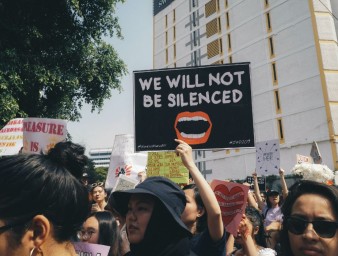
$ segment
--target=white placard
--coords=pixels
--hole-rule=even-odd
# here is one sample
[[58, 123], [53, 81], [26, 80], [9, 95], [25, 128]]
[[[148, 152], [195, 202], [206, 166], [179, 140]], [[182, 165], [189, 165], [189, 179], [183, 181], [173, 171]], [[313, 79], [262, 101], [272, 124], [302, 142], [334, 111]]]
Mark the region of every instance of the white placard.
[[67, 124], [65, 120], [58, 119], [40, 118], [23, 118], [23, 153], [32, 153], [39, 154], [42, 152], [46, 153], [58, 143], [66, 139], [67, 133]]
[[268, 140], [270, 141], [256, 142], [255, 146], [256, 148], [256, 172], [257, 174], [266, 176], [269, 175], [278, 175], [280, 166], [280, 149], [279, 140]]
[[115, 186], [114, 185], [113, 191], [117, 191], [133, 189], [139, 182], [138, 180], [131, 178], [128, 177], [124, 175], [120, 175], [117, 179]]
[[23, 146], [23, 133], [22, 129], [23, 123], [23, 118], [16, 118], [18, 119], [13, 119], [8, 122], [0, 131], [0, 156], [9, 155], [14, 155], [18, 154]]
[[120, 175], [125, 175], [126, 177], [138, 180], [137, 176], [139, 172], [146, 170], [147, 160], [147, 153], [134, 153], [134, 136], [125, 134], [126, 135], [116, 135], [115, 137], [114, 144], [110, 160], [110, 165], [108, 171], [107, 178], [105, 184], [105, 189], [111, 189], [116, 185], [117, 179]]

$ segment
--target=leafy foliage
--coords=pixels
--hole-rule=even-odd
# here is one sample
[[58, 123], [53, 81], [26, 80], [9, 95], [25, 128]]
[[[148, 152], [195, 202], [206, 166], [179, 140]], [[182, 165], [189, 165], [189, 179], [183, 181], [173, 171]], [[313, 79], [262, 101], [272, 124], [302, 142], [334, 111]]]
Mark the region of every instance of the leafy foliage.
[[101, 110], [105, 99], [110, 98], [112, 89], [121, 90], [120, 79], [127, 72], [125, 65], [111, 45], [107, 44], [103, 39], [104, 36], [116, 36], [122, 39], [118, 18], [114, 16], [115, 5], [125, 0], [17, 0], [13, 1], [0, 1], [0, 127], [14, 117], [44, 117], [65, 119], [76, 121], [81, 117], [80, 110], [84, 103], [90, 104], [93, 110]]

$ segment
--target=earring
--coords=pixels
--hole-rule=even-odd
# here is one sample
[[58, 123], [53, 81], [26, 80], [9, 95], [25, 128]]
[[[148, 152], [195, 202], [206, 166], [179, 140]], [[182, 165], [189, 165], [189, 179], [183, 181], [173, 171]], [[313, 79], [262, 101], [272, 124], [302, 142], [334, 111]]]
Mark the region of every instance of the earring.
[[29, 256], [43, 256], [43, 254], [42, 250], [38, 247], [34, 247], [30, 252]]

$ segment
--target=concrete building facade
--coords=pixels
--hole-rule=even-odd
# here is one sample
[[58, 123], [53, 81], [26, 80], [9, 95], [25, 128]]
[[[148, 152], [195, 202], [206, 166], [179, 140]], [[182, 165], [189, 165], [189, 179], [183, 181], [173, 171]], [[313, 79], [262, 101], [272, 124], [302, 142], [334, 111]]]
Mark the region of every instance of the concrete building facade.
[[95, 168], [100, 167], [105, 167], [109, 168], [111, 154], [112, 152], [112, 148], [99, 148], [97, 149], [90, 149], [89, 152], [89, 159], [93, 161], [94, 165]]
[[[332, 170], [338, 169], [338, 48], [337, 40], [338, 28], [338, 1], [334, 0], [154, 0], [153, 37], [153, 57], [154, 69], [242, 62], [250, 62], [255, 142], [278, 139], [280, 143], [281, 165], [288, 173], [296, 163], [296, 154], [309, 155], [313, 141], [317, 141], [324, 163]], [[226, 149], [212, 151], [196, 152], [196, 160], [208, 179], [244, 178], [254, 172], [256, 160], [255, 149]]]

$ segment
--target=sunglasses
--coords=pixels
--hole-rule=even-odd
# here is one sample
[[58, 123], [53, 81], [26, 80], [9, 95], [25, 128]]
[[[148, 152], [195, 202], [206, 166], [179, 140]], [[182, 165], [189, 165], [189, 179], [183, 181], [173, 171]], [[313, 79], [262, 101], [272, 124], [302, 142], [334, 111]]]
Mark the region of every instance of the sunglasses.
[[99, 182], [91, 184], [92, 189], [93, 188], [98, 187], [103, 187], [103, 182]]
[[309, 223], [313, 224], [313, 228], [317, 235], [323, 238], [331, 238], [335, 235], [338, 228], [338, 222], [331, 221], [325, 220], [320, 220], [308, 221], [304, 219], [296, 217], [289, 217], [287, 220], [287, 230], [294, 234], [299, 235], [303, 234]]

